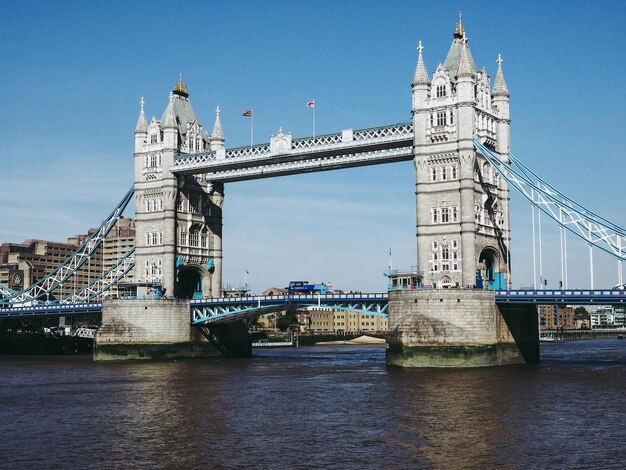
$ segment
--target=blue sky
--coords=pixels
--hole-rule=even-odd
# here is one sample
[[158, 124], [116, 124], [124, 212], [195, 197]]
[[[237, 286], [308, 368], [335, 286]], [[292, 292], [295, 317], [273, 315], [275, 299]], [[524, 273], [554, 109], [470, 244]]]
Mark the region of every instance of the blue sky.
[[[420, 2], [416, 1], [302, 2], [45, 2], [4, 0], [0, 22], [0, 82], [5, 98], [0, 109], [0, 157], [2, 172], [0, 191], [0, 242], [38, 238], [62, 241], [99, 223], [132, 184], [133, 132], [142, 95], [145, 99], [147, 115], [160, 117], [181, 69], [197, 116], [210, 131], [219, 104], [228, 148], [249, 143], [249, 121], [240, 115], [245, 108], [255, 111], [255, 142], [265, 142], [281, 126], [296, 137], [311, 134], [311, 113], [304, 103], [316, 99], [317, 133], [376, 126], [410, 119], [410, 84], [421, 39], [429, 74], [443, 61], [450, 45], [458, 10], [462, 11], [473, 57], [495, 77], [497, 53], [502, 53], [504, 72], [511, 94], [512, 152], [563, 192], [622, 226], [626, 226], [623, 191], [626, 108], [624, 86], [626, 71], [623, 49], [626, 8], [622, 1], [524, 1]], [[247, 268], [253, 291], [286, 284], [292, 279], [327, 280], [343, 290], [381, 291], [387, 286], [383, 275], [391, 245], [395, 267], [410, 268], [416, 258], [415, 239], [414, 171], [411, 162], [228, 184], [224, 209], [225, 284], [239, 285]], [[513, 272], [515, 286], [532, 283], [530, 207], [512, 194]], [[553, 287], [560, 277], [558, 230], [548, 222], [544, 226], [544, 272]], [[585, 245], [569, 237], [569, 277], [571, 286], [589, 286], [589, 271]], [[594, 255], [596, 286], [614, 285], [617, 277], [616, 264], [600, 253]]]

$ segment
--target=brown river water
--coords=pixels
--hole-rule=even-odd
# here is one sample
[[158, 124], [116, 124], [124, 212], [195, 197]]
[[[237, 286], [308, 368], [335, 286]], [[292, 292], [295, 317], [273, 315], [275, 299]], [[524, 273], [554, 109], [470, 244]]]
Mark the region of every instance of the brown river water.
[[591, 340], [542, 344], [542, 364], [459, 370], [407, 370], [386, 367], [384, 346], [321, 346], [292, 349], [255, 349], [253, 359], [210, 359], [169, 362], [93, 363], [89, 356], [45, 357], [0, 356], [0, 469], [99, 468], [280, 468], [358, 469], [467, 468], [626, 468], [626, 340]]

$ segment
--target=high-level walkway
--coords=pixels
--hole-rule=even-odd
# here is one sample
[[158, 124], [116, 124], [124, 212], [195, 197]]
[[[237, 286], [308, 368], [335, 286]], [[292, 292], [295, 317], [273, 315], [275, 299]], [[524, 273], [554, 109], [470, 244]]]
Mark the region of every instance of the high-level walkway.
[[176, 174], [205, 174], [208, 181], [230, 182], [273, 177], [292, 174], [330, 170], [377, 164], [413, 160], [413, 123], [407, 122], [368, 129], [354, 130], [347, 130], [337, 133], [297, 139], [292, 139], [290, 135], [285, 135], [281, 132], [268, 143], [259, 145], [191, 154], [178, 154], [171, 171]]

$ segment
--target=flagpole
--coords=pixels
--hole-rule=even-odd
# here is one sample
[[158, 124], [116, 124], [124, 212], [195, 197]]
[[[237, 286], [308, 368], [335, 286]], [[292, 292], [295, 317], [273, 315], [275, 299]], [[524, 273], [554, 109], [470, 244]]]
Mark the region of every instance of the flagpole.
[[251, 117], [251, 125], [250, 144], [250, 148], [252, 148], [253, 144], [253, 134], [254, 124], [253, 126], [254, 120], [254, 112], [252, 112]]
[[313, 107], [313, 138], [317, 137], [316, 136], [316, 109], [314, 105]]

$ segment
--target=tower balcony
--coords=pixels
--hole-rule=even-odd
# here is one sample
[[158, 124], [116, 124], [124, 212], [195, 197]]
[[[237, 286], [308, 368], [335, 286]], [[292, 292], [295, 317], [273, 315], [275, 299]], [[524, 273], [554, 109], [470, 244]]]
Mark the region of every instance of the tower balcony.
[[456, 140], [456, 125], [446, 125], [442, 126], [427, 127], [426, 132], [426, 138], [432, 143], [440, 143], [445, 142], [452, 141]]

